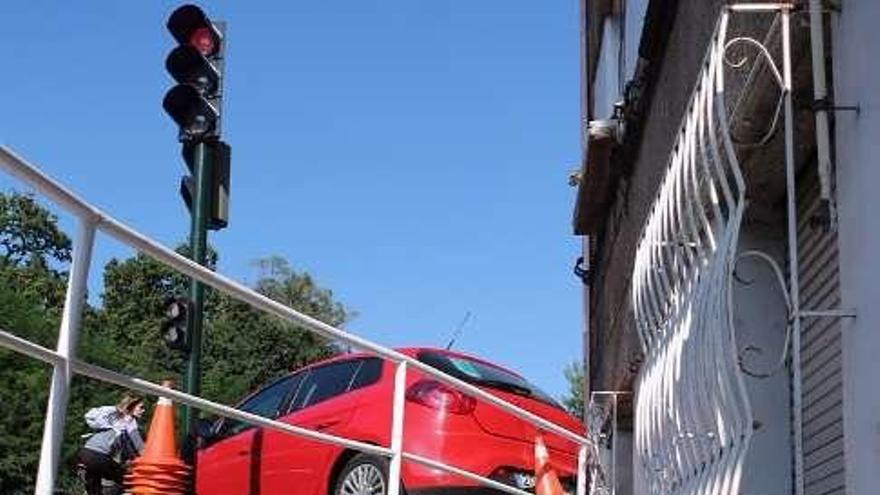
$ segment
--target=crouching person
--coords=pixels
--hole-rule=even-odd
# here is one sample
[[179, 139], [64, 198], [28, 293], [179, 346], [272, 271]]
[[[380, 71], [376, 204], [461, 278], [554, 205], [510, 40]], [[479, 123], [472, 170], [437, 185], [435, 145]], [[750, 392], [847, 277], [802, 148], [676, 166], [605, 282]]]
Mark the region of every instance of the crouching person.
[[102, 479], [112, 481], [115, 485], [110, 493], [115, 494], [122, 493], [123, 480], [127, 463], [142, 453], [144, 444], [138, 423], [145, 410], [144, 397], [131, 393], [125, 393], [117, 405], [92, 408], [85, 415], [85, 420], [92, 433], [88, 434], [86, 442], [79, 452], [79, 463], [84, 468], [86, 489], [89, 495], [103, 495]]

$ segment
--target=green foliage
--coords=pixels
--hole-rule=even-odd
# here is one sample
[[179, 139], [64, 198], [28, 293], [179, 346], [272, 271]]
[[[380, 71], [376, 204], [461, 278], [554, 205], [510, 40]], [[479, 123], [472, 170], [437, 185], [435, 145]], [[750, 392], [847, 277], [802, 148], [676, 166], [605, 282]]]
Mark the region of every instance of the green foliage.
[[[42, 422], [38, 419], [44, 416], [50, 372], [50, 368], [46, 365], [8, 350], [0, 350], [0, 402], [4, 410], [9, 407], [0, 420], [0, 493], [9, 494], [25, 493], [21, 489], [28, 486], [34, 476], [42, 429]], [[52, 341], [51, 335], [57, 328], [57, 314], [47, 314], [41, 300], [31, 291], [18, 291], [10, 283], [12, 268], [0, 268], [0, 328], [25, 338], [45, 344]]]
[[[228, 403], [240, 398], [248, 391], [269, 379], [279, 376], [306, 363], [329, 355], [333, 350], [326, 340], [279, 319], [254, 310], [246, 304], [209, 290], [206, 299], [204, 341], [202, 364], [202, 390], [205, 397]], [[140, 358], [123, 363], [123, 371], [157, 381], [169, 376], [179, 376], [184, 370], [182, 355], [167, 348], [161, 338], [159, 329], [161, 325], [165, 306], [173, 296], [187, 294], [188, 280], [144, 255], [138, 255], [123, 261], [113, 260], [106, 267], [100, 333], [110, 335], [114, 342]], [[259, 279], [254, 289], [266, 296], [333, 325], [341, 325], [349, 318], [345, 308], [333, 300], [331, 292], [316, 286], [309, 275], [296, 273], [281, 257], [258, 261], [258, 264], [272, 263], [277, 268]]]
[[61, 262], [70, 261], [71, 241], [57, 226], [57, 218], [42, 207], [30, 196], [17, 193], [0, 194], [0, 266], [30, 266], [34, 265], [47, 266], [50, 260]]
[[561, 400], [564, 407], [573, 415], [581, 419], [585, 419], [584, 410], [585, 406], [584, 404], [585, 384], [584, 373], [582, 364], [575, 361], [568, 364], [563, 371], [566, 379], [569, 385], [569, 390], [568, 394], [564, 395]]
[[[148, 257], [139, 254], [134, 257], [124, 260], [111, 260], [106, 266], [104, 272], [104, 292], [102, 296], [103, 307], [99, 317], [100, 323], [88, 336], [102, 335], [113, 343], [112, 347], [124, 349], [131, 358], [124, 361], [118, 370], [143, 377], [152, 381], [160, 381], [164, 378], [178, 375], [183, 369], [183, 360], [181, 354], [167, 348], [159, 335], [166, 303], [173, 296], [186, 294], [187, 280]], [[98, 361], [99, 365], [107, 367], [109, 363]]]
[[[159, 333], [166, 303], [172, 296], [187, 295], [189, 280], [141, 254], [127, 259], [110, 261], [105, 267], [102, 306], [85, 310], [77, 353], [82, 360], [153, 381], [181, 376], [184, 366], [183, 355], [166, 347]], [[27, 196], [0, 193], [0, 328], [49, 348], [55, 348], [66, 286], [65, 268], [71, 254], [71, 241], [57, 227], [57, 219]], [[263, 382], [336, 351], [330, 342], [293, 325], [264, 313], [209, 289], [206, 297], [202, 395], [210, 399], [231, 404]], [[0, 493], [7, 495], [32, 494], [52, 370], [50, 366], [14, 352], [0, 349]], [[256, 262], [262, 272], [254, 288], [266, 296], [338, 327], [345, 323], [351, 315], [327, 290], [317, 286], [308, 274], [295, 272], [283, 258], [274, 257]], [[121, 390], [81, 376], [73, 378], [58, 487], [69, 487], [76, 453], [86, 428], [82, 418], [87, 408], [115, 403]], [[209, 252], [209, 266], [216, 266], [217, 253]]]

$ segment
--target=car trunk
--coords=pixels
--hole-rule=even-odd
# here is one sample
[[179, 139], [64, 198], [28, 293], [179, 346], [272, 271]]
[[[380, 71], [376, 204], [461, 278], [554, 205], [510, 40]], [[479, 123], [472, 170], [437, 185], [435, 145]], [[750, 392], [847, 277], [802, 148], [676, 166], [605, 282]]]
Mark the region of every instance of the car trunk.
[[[538, 430], [536, 426], [529, 422], [486, 402], [480, 401], [473, 414], [479, 425], [489, 434], [515, 440], [534, 445]], [[586, 429], [577, 419], [558, 407], [545, 402], [513, 393], [495, 389], [491, 387], [480, 387], [488, 392], [506, 401], [579, 435], [584, 435]], [[555, 451], [576, 457], [579, 446], [570, 440], [553, 433], [544, 432], [544, 441], [551, 453]]]

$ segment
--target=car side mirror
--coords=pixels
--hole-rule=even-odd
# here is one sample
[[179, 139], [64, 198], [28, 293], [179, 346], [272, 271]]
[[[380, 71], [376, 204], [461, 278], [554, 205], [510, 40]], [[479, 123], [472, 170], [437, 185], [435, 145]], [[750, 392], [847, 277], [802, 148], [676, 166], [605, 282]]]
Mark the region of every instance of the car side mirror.
[[196, 436], [198, 437], [199, 443], [204, 446], [212, 442], [217, 436], [215, 429], [215, 421], [203, 418], [200, 418], [197, 424], [196, 431]]

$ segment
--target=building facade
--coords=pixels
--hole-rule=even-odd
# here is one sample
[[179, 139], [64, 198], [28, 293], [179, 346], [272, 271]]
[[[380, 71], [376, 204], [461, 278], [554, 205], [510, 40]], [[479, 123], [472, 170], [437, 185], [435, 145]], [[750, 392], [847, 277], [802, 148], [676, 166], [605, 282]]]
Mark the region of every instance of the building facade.
[[874, 186], [880, 183], [880, 120], [876, 116], [880, 69], [872, 50], [880, 39], [880, 1], [753, 3], [712, 0], [583, 0], [582, 7], [584, 152], [574, 213], [574, 232], [583, 238], [585, 376], [600, 464], [593, 476], [593, 493], [783, 493], [818, 495], [875, 493], [880, 475], [880, 388], [873, 383], [880, 372], [880, 299], [871, 283], [880, 275], [880, 216]]

